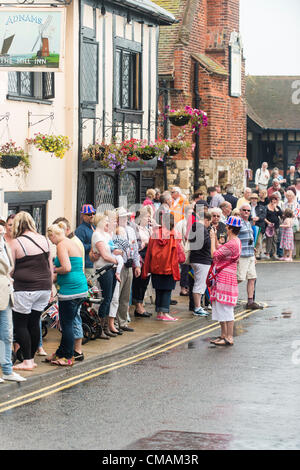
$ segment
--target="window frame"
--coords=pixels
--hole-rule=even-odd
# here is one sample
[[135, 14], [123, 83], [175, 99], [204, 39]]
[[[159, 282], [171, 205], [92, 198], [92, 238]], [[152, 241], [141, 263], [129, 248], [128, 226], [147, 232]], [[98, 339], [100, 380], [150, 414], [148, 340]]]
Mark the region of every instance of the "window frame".
[[[7, 72], [17, 74], [17, 92], [15, 92], [8, 90], [7, 99], [11, 100], [26, 101], [48, 104], [53, 103], [50, 100], [55, 98], [55, 72], [30, 72], [30, 83], [31, 93], [30, 95], [22, 94], [21, 87], [21, 71], [16, 71], [14, 72]], [[49, 94], [46, 93], [46, 74], [50, 74], [51, 80], [51, 93]], [[38, 89], [42, 91], [39, 95], [37, 91]]]
[[[141, 44], [121, 38], [115, 38], [114, 57], [114, 108], [115, 112], [134, 113], [138, 114], [142, 112], [142, 49]], [[123, 81], [123, 59], [124, 55], [129, 55], [130, 59], [129, 70], [129, 106], [125, 107], [124, 105], [122, 89]], [[118, 63], [117, 58], [117, 54], [120, 54], [119, 71], [117, 72]], [[119, 77], [119, 84], [118, 84], [115, 77]], [[117, 95], [120, 101], [117, 104]], [[119, 93], [117, 93], [117, 89], [119, 86]]]

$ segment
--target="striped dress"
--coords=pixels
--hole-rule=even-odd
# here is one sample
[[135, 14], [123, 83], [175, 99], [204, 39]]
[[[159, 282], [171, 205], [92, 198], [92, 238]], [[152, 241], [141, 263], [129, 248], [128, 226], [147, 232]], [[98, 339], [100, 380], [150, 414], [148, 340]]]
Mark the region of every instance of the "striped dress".
[[294, 250], [294, 235], [292, 226], [293, 224], [293, 219], [291, 218], [286, 218], [283, 223], [291, 226], [287, 227], [282, 227], [280, 246], [281, 249], [290, 250]]
[[238, 238], [234, 238], [217, 249], [213, 256], [213, 261], [215, 264], [217, 272], [220, 271], [217, 275], [217, 280], [211, 290], [211, 295], [210, 297], [211, 301], [216, 301], [222, 304], [234, 306], [236, 305], [238, 298], [237, 266], [237, 265], [241, 252], [241, 242]]

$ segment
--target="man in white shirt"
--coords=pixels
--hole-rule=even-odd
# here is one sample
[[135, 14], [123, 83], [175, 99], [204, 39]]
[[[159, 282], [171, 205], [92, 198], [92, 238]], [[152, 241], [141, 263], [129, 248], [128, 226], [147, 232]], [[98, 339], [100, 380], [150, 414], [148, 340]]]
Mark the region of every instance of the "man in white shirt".
[[267, 189], [268, 183], [270, 176], [270, 174], [267, 168], [268, 168], [268, 164], [267, 162], [263, 162], [261, 168], [257, 169], [255, 176], [255, 180], [256, 190]]

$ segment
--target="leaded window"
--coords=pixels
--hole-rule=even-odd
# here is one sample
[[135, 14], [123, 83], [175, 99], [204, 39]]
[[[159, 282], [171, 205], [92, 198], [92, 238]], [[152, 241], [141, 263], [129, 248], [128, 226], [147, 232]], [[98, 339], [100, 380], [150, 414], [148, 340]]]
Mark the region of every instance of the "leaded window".
[[116, 48], [115, 71], [115, 108], [120, 109], [140, 110], [141, 106], [141, 53], [127, 50], [120, 48]]
[[124, 173], [121, 177], [120, 191], [120, 195], [122, 198], [127, 197], [127, 208], [129, 208], [137, 202], [137, 183], [136, 179], [134, 175], [129, 173]]
[[82, 44], [82, 51], [81, 58], [82, 56], [81, 77], [81, 98], [82, 102], [90, 104], [98, 104], [98, 43], [86, 40], [84, 40]]
[[101, 204], [101, 213], [106, 209], [110, 209], [114, 207], [115, 199], [115, 193], [116, 185], [115, 178], [112, 176], [104, 174], [98, 174], [96, 178], [95, 185], [96, 194], [95, 195], [96, 199], [95, 204], [96, 202], [96, 210]]
[[54, 72], [8, 72], [8, 97], [11, 96], [38, 99], [50, 99], [54, 98]]

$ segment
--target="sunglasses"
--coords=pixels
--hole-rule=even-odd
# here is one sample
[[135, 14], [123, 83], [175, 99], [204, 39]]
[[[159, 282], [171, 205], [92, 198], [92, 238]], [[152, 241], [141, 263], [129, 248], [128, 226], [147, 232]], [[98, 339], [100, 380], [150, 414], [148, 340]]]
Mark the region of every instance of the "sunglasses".
[[240, 209], [245, 212], [250, 212], [250, 210], [246, 209]]

